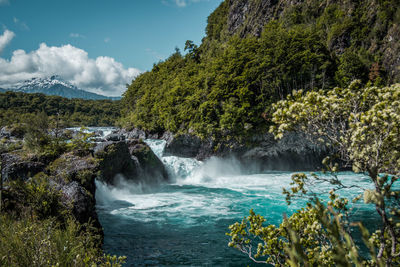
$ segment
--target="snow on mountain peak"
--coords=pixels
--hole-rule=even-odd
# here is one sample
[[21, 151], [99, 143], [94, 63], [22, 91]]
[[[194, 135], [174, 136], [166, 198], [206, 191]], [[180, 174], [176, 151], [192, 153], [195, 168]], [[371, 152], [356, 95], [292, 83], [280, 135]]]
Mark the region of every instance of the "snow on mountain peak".
[[79, 90], [77, 87], [68, 82], [64, 81], [61, 77], [57, 75], [53, 75], [53, 76], [45, 78], [34, 78], [25, 81], [20, 85], [19, 90], [23, 91], [25, 90], [29, 90], [33, 88], [39, 88], [48, 89], [56, 85], [61, 85], [65, 87], [77, 90]]
[[90, 92], [80, 89], [74, 85], [64, 80], [58, 75], [54, 75], [46, 78], [33, 78], [16, 85], [12, 88], [9, 88], [9, 90], [20, 92], [29, 93], [42, 93], [48, 95], [57, 95], [63, 97], [71, 98], [94, 99], [100, 100], [105, 99], [116, 100], [121, 98], [117, 97], [109, 97]]

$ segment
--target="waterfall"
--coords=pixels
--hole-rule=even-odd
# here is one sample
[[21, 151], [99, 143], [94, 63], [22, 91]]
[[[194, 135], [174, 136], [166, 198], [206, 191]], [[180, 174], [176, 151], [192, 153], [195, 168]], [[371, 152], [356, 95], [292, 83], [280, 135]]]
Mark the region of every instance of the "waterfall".
[[[305, 206], [306, 199], [297, 199], [288, 207], [282, 192], [283, 187], [290, 188], [292, 172], [259, 172], [241, 164], [234, 158], [223, 159], [214, 157], [203, 162], [192, 158], [184, 158], [173, 156], [164, 156], [163, 151], [167, 142], [163, 140], [144, 140], [161, 160], [172, 178], [170, 182], [151, 186], [128, 182], [122, 177], [117, 177], [116, 186], [109, 186], [97, 181], [96, 188], [97, 212], [105, 233], [104, 248], [108, 253], [128, 256], [128, 266], [143, 266], [147, 265], [160, 266], [170, 265], [221, 266], [227, 265], [242, 266], [251, 265], [247, 258], [227, 246], [227, 238], [225, 234], [228, 230], [228, 225], [241, 220], [252, 209], [266, 218], [268, 223], [277, 224], [281, 222], [284, 213], [289, 216], [296, 210]], [[362, 204], [354, 204], [355, 210], [352, 216], [370, 225], [377, 224], [371, 216], [372, 207]], [[344, 184], [357, 184], [368, 189], [370, 181], [361, 174], [347, 172], [338, 174]], [[327, 199], [331, 184], [323, 183], [313, 188], [316, 192], [320, 192], [323, 198]], [[351, 198], [361, 193], [355, 189], [341, 191], [341, 196]]]
[[145, 142], [161, 160], [167, 169], [169, 175], [173, 181], [180, 181], [185, 179], [191, 175], [194, 171], [200, 168], [204, 163], [193, 158], [185, 158], [173, 156], [163, 156], [163, 152], [166, 145], [166, 141], [164, 140], [147, 139]]

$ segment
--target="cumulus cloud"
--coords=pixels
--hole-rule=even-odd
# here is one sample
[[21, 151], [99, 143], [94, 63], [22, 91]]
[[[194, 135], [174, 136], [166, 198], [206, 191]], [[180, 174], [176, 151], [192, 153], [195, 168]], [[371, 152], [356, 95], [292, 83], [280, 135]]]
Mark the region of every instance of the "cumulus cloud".
[[3, 34], [4, 35], [0, 35], [0, 55], [4, 49], [11, 41], [15, 36], [14, 32], [7, 30], [5, 30]]
[[37, 50], [32, 51], [28, 53], [23, 50], [15, 50], [9, 60], [0, 57], [0, 87], [5, 88], [10, 88], [25, 80], [35, 77], [39, 77], [43, 78], [56, 74], [80, 88], [88, 91], [109, 96], [118, 96], [126, 90], [125, 85], [130, 82], [141, 72], [135, 68], [126, 68], [120, 63], [113, 58], [103, 56], [95, 58], [89, 58], [88, 53], [69, 44], [60, 47], [52, 46], [48, 46], [43, 42]]

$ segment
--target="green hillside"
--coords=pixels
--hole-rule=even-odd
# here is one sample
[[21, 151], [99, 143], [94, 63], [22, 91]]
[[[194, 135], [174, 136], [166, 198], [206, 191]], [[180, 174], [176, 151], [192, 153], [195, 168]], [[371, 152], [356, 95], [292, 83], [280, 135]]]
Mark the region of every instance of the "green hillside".
[[338, 86], [345, 87], [354, 79], [361, 79], [363, 83], [370, 83], [380, 86], [400, 81], [400, 60], [392, 56], [400, 51], [400, 0], [382, 1], [371, 0], [365, 1], [315, 1], [262, 1], [258, 0], [236, 1], [225, 0], [209, 17], [205, 37], [199, 46], [190, 41], [186, 42], [185, 53], [177, 51], [164, 61], [154, 65], [152, 70], [141, 75], [134, 80], [123, 97], [123, 125], [137, 127], [154, 132], [161, 132], [167, 130], [177, 133], [193, 133], [203, 137], [211, 135], [217, 138], [229, 139], [233, 137], [241, 139], [266, 129], [269, 123], [271, 104], [283, 98], [293, 90], [329, 89]]

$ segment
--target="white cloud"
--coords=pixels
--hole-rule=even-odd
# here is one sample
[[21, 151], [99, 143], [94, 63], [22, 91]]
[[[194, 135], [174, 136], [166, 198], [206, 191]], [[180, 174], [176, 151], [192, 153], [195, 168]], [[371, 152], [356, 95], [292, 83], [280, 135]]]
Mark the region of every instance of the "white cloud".
[[48, 46], [43, 42], [37, 50], [27, 53], [23, 50], [15, 50], [9, 60], [0, 57], [0, 87], [7, 88], [14, 86], [22, 81], [36, 77], [44, 78], [53, 75], [58, 75], [64, 79], [85, 90], [110, 96], [118, 96], [126, 90], [125, 84], [130, 82], [141, 72], [135, 68], [124, 68], [124, 66], [113, 58], [109, 57], [98, 57], [94, 59], [89, 57], [87, 52], [68, 44], [60, 47], [52, 46]]
[[70, 36], [72, 38], [86, 38], [86, 36], [78, 33], [70, 33], [69, 37]]
[[6, 29], [3, 34], [4, 35], [0, 35], [0, 55], [4, 49], [11, 41], [15, 36], [14, 32], [10, 31]]
[[105, 44], [106, 43], [110, 42], [111, 39], [108, 37], [107, 36], [104, 40]]

